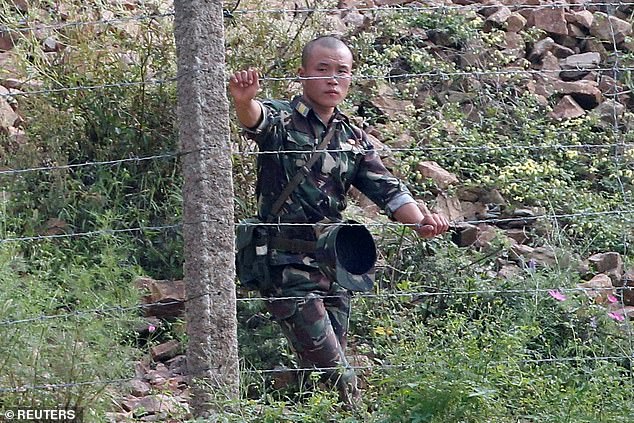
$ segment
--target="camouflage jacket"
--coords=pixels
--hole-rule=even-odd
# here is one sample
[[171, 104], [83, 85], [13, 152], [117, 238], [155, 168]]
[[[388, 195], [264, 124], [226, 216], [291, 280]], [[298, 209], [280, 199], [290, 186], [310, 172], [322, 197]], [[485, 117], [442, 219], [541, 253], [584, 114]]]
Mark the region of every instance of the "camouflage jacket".
[[[344, 114], [337, 110], [328, 124], [338, 126], [338, 130], [327, 148], [328, 153], [322, 153], [304, 180], [294, 191], [284, 205], [277, 220], [281, 222], [314, 223], [325, 220], [339, 222], [347, 204], [346, 193], [353, 185], [374, 202], [391, 217], [393, 212], [404, 204], [415, 201], [407, 188], [387, 170], [364, 132], [352, 124]], [[307, 100], [299, 96], [290, 101], [269, 100], [261, 102], [263, 110], [263, 119], [257, 127], [246, 130], [247, 135], [257, 143], [261, 153], [258, 157], [257, 168], [257, 190], [259, 219], [266, 220], [274, 203], [288, 182], [310, 158], [313, 150], [323, 140], [328, 128], [313, 110]]]

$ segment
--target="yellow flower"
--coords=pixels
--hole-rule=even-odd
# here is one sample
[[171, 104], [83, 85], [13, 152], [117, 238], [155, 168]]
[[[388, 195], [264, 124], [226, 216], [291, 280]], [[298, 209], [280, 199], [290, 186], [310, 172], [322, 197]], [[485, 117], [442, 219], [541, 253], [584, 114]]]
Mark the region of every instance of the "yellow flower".
[[382, 326], [378, 326], [374, 328], [374, 333], [375, 335], [388, 336], [393, 334], [393, 332], [391, 328], [387, 328]]

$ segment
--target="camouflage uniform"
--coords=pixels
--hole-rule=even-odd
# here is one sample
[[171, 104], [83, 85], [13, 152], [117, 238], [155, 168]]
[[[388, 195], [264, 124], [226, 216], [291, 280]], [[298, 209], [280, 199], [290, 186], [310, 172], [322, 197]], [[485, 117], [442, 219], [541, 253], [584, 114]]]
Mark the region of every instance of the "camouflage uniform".
[[[358, 394], [355, 375], [344, 354], [350, 308], [350, 293], [337, 284], [330, 273], [321, 270], [313, 254], [272, 249], [270, 253], [272, 286], [259, 286], [263, 295], [269, 297], [267, 308], [278, 322], [299, 358], [302, 367], [338, 368], [325, 373], [338, 388], [344, 401], [350, 402]], [[327, 148], [329, 152], [321, 155], [304, 180], [289, 197], [275, 221], [281, 223], [271, 230], [273, 235], [307, 241], [316, 241], [313, 224], [320, 222], [340, 222], [346, 205], [346, 193], [352, 184], [386, 212], [389, 217], [402, 205], [415, 201], [405, 186], [386, 169], [364, 132], [352, 125], [346, 116], [337, 109], [328, 125], [336, 125], [337, 132]], [[309, 159], [313, 150], [323, 139], [329, 128], [321, 120], [304, 97], [298, 96], [290, 102], [273, 100], [262, 102], [263, 116], [260, 125], [245, 132], [256, 142], [261, 152], [257, 164], [258, 180], [256, 190], [260, 220], [268, 220], [273, 205], [288, 182]]]

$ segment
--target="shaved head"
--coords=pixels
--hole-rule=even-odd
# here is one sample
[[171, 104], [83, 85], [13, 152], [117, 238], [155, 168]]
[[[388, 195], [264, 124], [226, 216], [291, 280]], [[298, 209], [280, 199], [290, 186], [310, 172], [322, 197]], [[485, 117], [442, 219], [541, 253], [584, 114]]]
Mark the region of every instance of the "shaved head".
[[327, 35], [318, 37], [307, 43], [304, 47], [302, 53], [302, 66], [304, 67], [308, 64], [309, 59], [312, 54], [315, 47], [321, 47], [334, 50], [341, 49], [345, 49], [349, 51], [352, 56], [352, 52], [350, 49], [342, 40], [335, 36], [331, 35]]

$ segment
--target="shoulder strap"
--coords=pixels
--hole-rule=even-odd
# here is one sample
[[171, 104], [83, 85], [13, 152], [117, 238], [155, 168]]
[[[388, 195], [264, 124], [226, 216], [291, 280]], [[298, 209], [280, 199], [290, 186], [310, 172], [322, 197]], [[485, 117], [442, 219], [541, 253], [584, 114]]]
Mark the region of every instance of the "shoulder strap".
[[325, 150], [334, 136], [336, 131], [337, 122], [333, 122], [323, 139], [313, 152], [309, 159], [290, 180], [272, 207], [269, 220], [275, 219], [279, 214], [284, 203], [295, 189], [303, 180], [309, 174], [310, 170], [317, 160], [319, 156], [319, 154]]

